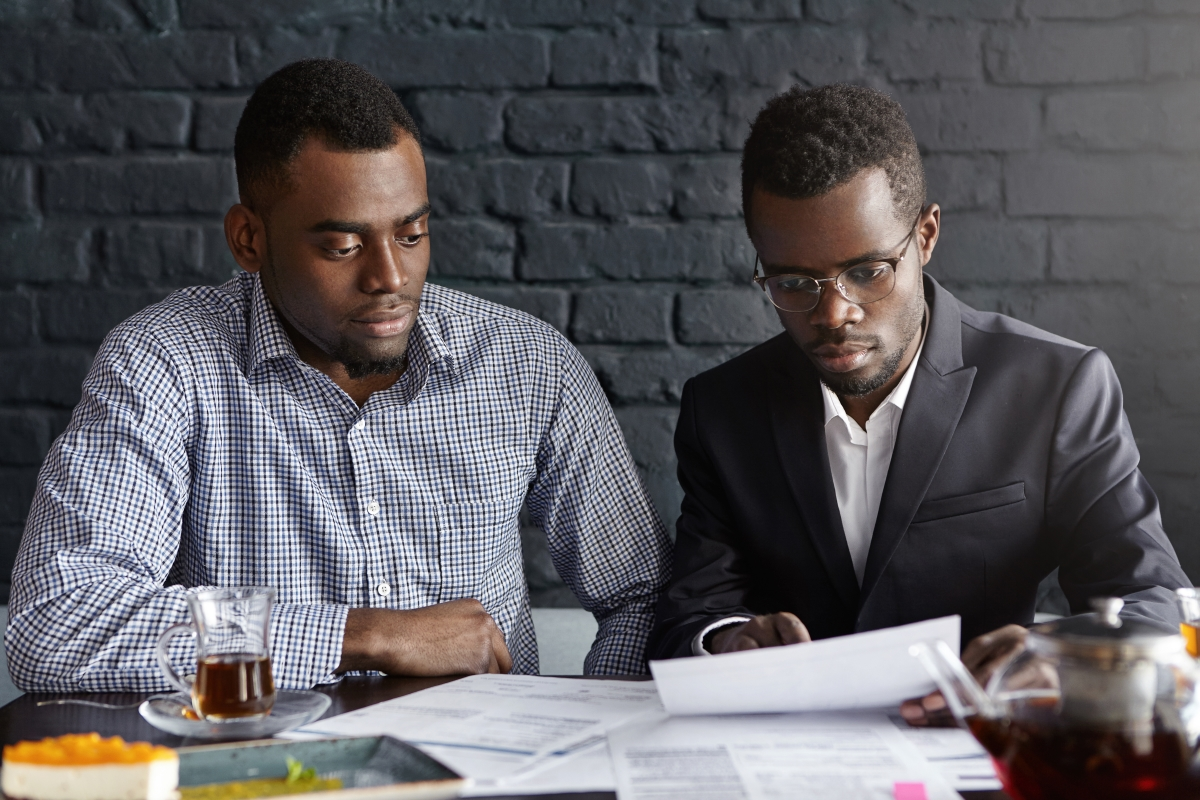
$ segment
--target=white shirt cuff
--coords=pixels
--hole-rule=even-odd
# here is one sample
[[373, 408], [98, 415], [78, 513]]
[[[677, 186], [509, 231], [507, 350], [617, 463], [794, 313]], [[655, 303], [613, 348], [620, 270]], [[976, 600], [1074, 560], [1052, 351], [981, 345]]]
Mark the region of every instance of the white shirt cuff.
[[692, 642], [692, 654], [697, 656], [704, 655], [713, 655], [704, 648], [704, 639], [712, 632], [720, 628], [751, 621], [752, 617], [744, 616], [730, 616], [717, 621], [707, 626], [698, 633], [694, 638]]

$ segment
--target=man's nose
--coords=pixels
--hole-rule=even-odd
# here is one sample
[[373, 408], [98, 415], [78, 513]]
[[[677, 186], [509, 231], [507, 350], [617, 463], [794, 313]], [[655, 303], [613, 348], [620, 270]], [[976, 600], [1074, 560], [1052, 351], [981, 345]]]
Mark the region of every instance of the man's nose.
[[811, 326], [826, 329], [836, 329], [848, 323], [854, 323], [860, 321], [864, 315], [861, 307], [847, 300], [836, 286], [834, 282], [830, 281], [821, 285], [822, 290], [816, 307], [808, 313], [808, 321]]
[[372, 247], [364, 264], [364, 268], [360, 276], [362, 289], [366, 293], [398, 294], [409, 281], [399, 249], [399, 245], [390, 239]]

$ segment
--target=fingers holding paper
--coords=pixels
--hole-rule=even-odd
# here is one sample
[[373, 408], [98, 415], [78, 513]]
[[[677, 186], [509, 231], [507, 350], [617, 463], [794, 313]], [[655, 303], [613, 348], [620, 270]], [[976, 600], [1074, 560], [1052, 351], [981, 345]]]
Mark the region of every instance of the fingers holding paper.
[[[1023, 626], [1012, 624], [975, 638], [965, 648], [962, 655], [962, 661], [980, 686], [986, 687], [992, 676], [1013, 657], [1024, 650], [1027, 631]], [[900, 706], [900, 713], [909, 724], [916, 726], [954, 726], [954, 720], [940, 691], [936, 691], [924, 697], [907, 700]]]
[[510, 672], [512, 661], [501, 630], [479, 601], [472, 599], [461, 599], [418, 609], [403, 610], [360, 608], [350, 610], [345, 627], [342, 658], [336, 671], [377, 670], [393, 675], [416, 676], [435, 676]]
[[715, 654], [733, 652], [813, 641], [806, 627], [797, 616], [787, 611], [771, 614], [757, 616], [745, 623], [718, 630], [711, 638], [709, 651]]

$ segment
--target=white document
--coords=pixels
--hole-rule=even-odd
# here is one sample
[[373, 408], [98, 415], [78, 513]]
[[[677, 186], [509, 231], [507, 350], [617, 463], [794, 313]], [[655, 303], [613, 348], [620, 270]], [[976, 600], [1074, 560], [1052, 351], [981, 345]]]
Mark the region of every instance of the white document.
[[608, 730], [644, 714], [662, 712], [653, 682], [587, 680], [515, 675], [475, 675], [314, 723], [287, 734], [293, 738], [387, 735], [412, 743], [463, 775], [476, 779], [477, 786], [535, 771], [543, 760], [570, 755], [602, 742]]
[[462, 792], [462, 796], [476, 796], [562, 794], [585, 792], [614, 792], [616, 787], [606, 740], [602, 740], [576, 752], [560, 756], [547, 757], [513, 774], [470, 786]]
[[1000, 790], [1002, 786], [997, 776], [990, 756], [968, 731], [958, 728], [916, 728], [911, 726], [897, 714], [888, 714], [894, 725], [943, 776], [956, 791], [981, 791]]
[[909, 647], [916, 642], [943, 640], [957, 653], [960, 641], [960, 619], [957, 615], [907, 625], [807, 643], [712, 656], [654, 661], [649, 663], [665, 709], [674, 715], [774, 713], [886, 707], [931, 692], [936, 687], [921, 664], [909, 654]]
[[836, 714], [800, 714], [706, 717], [665, 717], [635, 722], [611, 733], [609, 739], [619, 800], [662, 800], [669, 797], [688, 797], [706, 800], [766, 800], [770, 798], [804, 798], [808, 800], [891, 800], [902, 797], [930, 800], [959, 800], [959, 796], [884, 714], [877, 712], [844, 712]]

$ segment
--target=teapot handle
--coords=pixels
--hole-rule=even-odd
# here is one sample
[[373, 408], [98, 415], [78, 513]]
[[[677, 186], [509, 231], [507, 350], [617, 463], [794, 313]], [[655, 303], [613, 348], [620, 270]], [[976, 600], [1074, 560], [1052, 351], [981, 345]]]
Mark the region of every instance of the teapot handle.
[[178, 623], [167, 628], [159, 638], [156, 648], [157, 661], [168, 682], [181, 691], [190, 695], [193, 687], [187, 680], [176, 672], [170, 661], [169, 654], [169, 643], [175, 636], [185, 633], [196, 635], [196, 630], [191, 623]]
[[932, 643], [920, 642], [910, 646], [909, 653], [922, 664], [941, 692], [956, 720], [965, 727], [966, 719], [977, 714], [987, 718], [994, 718], [1000, 715], [995, 703], [979, 685], [950, 647], [942, 639]]

